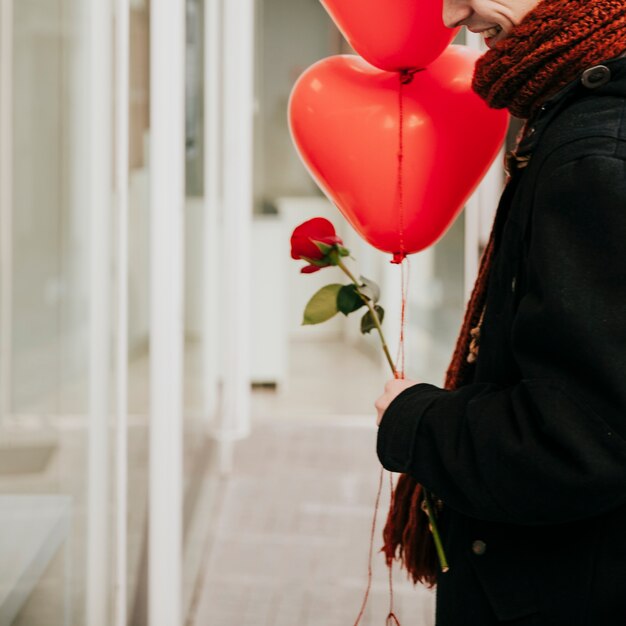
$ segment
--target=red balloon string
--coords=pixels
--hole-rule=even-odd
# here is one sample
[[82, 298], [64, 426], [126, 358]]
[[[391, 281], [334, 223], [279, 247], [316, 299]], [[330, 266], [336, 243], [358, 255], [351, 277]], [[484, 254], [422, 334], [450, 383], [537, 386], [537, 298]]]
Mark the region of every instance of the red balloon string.
[[[393, 255], [392, 263], [400, 264], [401, 268], [402, 296], [399, 345], [395, 368], [395, 378], [403, 379], [405, 375], [404, 336], [409, 273], [409, 265], [405, 250], [404, 239], [403, 175], [403, 158], [404, 154], [403, 133], [404, 122], [403, 101], [403, 86], [411, 82], [415, 72], [420, 71], [419, 69], [402, 70], [399, 74], [399, 116], [398, 133], [399, 139], [397, 179], [399, 218], [399, 228], [400, 250]], [[383, 475], [385, 470], [381, 467], [378, 489], [375, 504], [375, 509], [371, 529], [368, 563], [368, 580], [362, 604], [354, 626], [358, 626], [364, 613], [371, 589], [372, 575], [373, 546], [375, 534], [376, 521], [382, 488]], [[402, 626], [394, 612], [393, 601], [393, 566], [391, 562], [388, 566], [389, 594], [389, 612], [386, 619], [386, 626]], [[394, 487], [392, 473], [389, 471], [391, 504], [393, 504]]]
[[395, 368], [396, 372], [395, 379], [405, 379], [405, 336], [406, 314], [407, 303], [410, 278], [410, 264], [407, 256], [401, 264], [401, 302], [400, 325], [400, 333]]
[[[403, 165], [404, 151], [404, 126], [403, 87], [412, 81], [415, 70], [402, 72], [399, 75], [398, 104], [399, 115], [398, 132], [398, 162], [397, 177], [400, 250], [395, 256], [392, 262], [400, 264], [401, 272], [401, 300], [400, 333], [395, 368], [395, 379], [405, 379], [405, 327], [409, 269], [404, 243]], [[388, 566], [389, 588], [389, 611], [386, 621], [386, 626], [402, 626], [394, 612], [393, 601], [393, 562], [389, 562]], [[389, 472], [391, 504], [393, 504], [394, 491], [392, 474]], [[407, 271], [405, 273], [405, 259]]]
[[[370, 541], [368, 561], [368, 577], [366, 589], [360, 610], [355, 622], [353, 626], [358, 626], [364, 614], [371, 588], [372, 578], [373, 548], [377, 517], [382, 489], [384, 469], [381, 465], [378, 488], [375, 503], [375, 508], [371, 526]], [[393, 590], [392, 565], [388, 565], [390, 599], [389, 610], [386, 620], [386, 626], [394, 625], [401, 626], [400, 622], [394, 612], [393, 605]], [[393, 503], [393, 477], [391, 472], [389, 472], [390, 490], [391, 503]]]
[[[391, 626], [394, 622], [396, 626], [401, 626], [399, 621], [394, 612], [394, 608], [393, 603], [394, 599], [393, 592], [393, 572], [391, 563], [388, 567], [389, 585], [389, 612], [386, 621], [386, 626]], [[394, 492], [393, 477], [391, 472], [389, 472], [390, 495], [391, 501], [391, 507], [393, 504], [393, 498]]]
[[392, 263], [401, 264], [402, 295], [400, 327], [400, 336], [396, 364], [395, 379], [405, 379], [405, 361], [404, 338], [406, 307], [408, 284], [408, 267], [405, 274], [404, 260], [408, 260], [406, 255], [404, 241], [404, 199], [403, 176], [404, 144], [404, 98], [403, 87], [411, 82], [417, 69], [403, 71], [399, 73], [398, 105], [399, 117], [398, 129], [397, 180], [397, 188], [400, 249], [394, 256]]
[[366, 589], [360, 611], [354, 624], [354, 626], [358, 626], [363, 615], [366, 607], [369, 594], [371, 588], [372, 576], [373, 545], [375, 533], [376, 521], [382, 488], [383, 475], [385, 470], [381, 466], [378, 489], [375, 504], [375, 509], [371, 529], [368, 563], [368, 580]]
[[403, 89], [406, 78], [402, 73], [399, 76], [398, 103], [399, 114], [398, 133], [398, 153], [397, 157], [398, 165], [397, 175], [398, 197], [399, 227], [400, 249], [399, 253], [401, 257], [401, 261], [405, 258], [404, 237], [404, 217], [403, 194], [403, 182], [404, 132]]

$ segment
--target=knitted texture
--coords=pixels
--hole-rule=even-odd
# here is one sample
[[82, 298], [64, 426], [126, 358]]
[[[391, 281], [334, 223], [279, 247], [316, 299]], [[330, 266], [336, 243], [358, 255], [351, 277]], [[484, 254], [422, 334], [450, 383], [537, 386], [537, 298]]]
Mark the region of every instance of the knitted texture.
[[617, 56], [626, 49], [626, 0], [541, 0], [509, 34], [477, 61], [472, 88], [494, 109], [506, 108], [515, 116], [524, 119], [531, 117], [540, 105], [577, 77], [582, 69]]
[[[511, 113], [521, 118], [529, 118], [541, 104], [578, 76], [584, 68], [620, 55], [626, 48], [626, 0], [543, 0], [500, 42], [477, 62], [472, 88], [493, 108], [508, 108]], [[439, 575], [439, 566], [433, 540], [428, 528], [429, 520], [423, 509], [424, 489], [413, 476], [405, 473], [400, 475], [392, 494], [390, 507], [383, 533], [383, 551], [389, 567], [397, 558], [414, 582], [434, 586]], [[475, 365], [467, 360], [472, 339], [471, 332], [479, 323], [485, 304], [488, 279], [493, 260], [496, 234], [507, 216], [508, 205], [503, 203], [497, 213], [489, 241], [482, 257], [478, 276], [465, 315], [451, 362], [446, 375], [445, 388], [452, 390], [471, 382]]]

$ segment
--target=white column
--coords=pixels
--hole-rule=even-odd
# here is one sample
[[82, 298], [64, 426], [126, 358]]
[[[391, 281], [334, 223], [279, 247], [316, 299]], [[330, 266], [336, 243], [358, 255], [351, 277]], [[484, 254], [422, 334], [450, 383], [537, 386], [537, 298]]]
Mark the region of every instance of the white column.
[[150, 466], [149, 509], [149, 626], [179, 626], [182, 622], [182, 425], [183, 287], [184, 129], [184, 91], [185, 9], [183, 0], [151, 0], [150, 90], [151, 116], [150, 172], [151, 239], [150, 352]]
[[485, 244], [489, 235], [503, 186], [503, 147], [481, 183], [467, 203], [465, 210], [465, 280], [464, 278], [466, 301], [470, 296], [478, 273], [479, 265], [481, 244]]
[[487, 243], [501, 194], [502, 195], [504, 186], [504, 167], [503, 165], [505, 148], [503, 144], [493, 164], [487, 173], [480, 188], [479, 227], [479, 239], [482, 244]]
[[12, 241], [12, 199], [13, 112], [13, 0], [0, 0], [0, 421], [11, 412], [12, 340]]
[[109, 311], [111, 300], [110, 271], [110, 217], [112, 205], [111, 181], [112, 143], [111, 112], [111, 92], [112, 21], [111, 4], [100, 0], [90, 0], [86, 7], [86, 29], [85, 34], [88, 65], [82, 78], [87, 86], [87, 112], [84, 137], [87, 159], [86, 209], [89, 214], [89, 393], [87, 504], [87, 623], [91, 626], [110, 626], [108, 607], [110, 585], [109, 566], [109, 414], [111, 317]]
[[221, 21], [222, 17], [221, 0], [205, 0], [204, 50], [204, 213], [202, 290], [203, 294], [202, 370], [203, 374], [203, 411], [208, 423], [215, 417], [218, 406], [217, 398], [219, 374], [219, 341], [220, 309], [219, 286], [220, 251], [219, 220], [221, 196], [221, 123], [222, 102], [221, 81]]
[[253, 148], [254, 0], [227, 0], [223, 5], [223, 70], [224, 74], [223, 89], [223, 247], [221, 257], [223, 261], [223, 322], [220, 331], [223, 342], [223, 404], [216, 436], [223, 444], [222, 449], [225, 453], [221, 460], [221, 471], [228, 471], [231, 462], [229, 442], [247, 436], [250, 428], [250, 325], [253, 304], [250, 297], [251, 273], [250, 243], [253, 199], [252, 166]]
[[[464, 211], [465, 239], [464, 244], [464, 286], [465, 300], [467, 301], [471, 295], [474, 283], [478, 272], [479, 260], [480, 208], [480, 185], [467, 202]], [[483, 45], [479, 34], [473, 33], [465, 29], [466, 45], [473, 50], [483, 51]]]
[[478, 274], [479, 265], [480, 225], [480, 192], [478, 188], [474, 194], [470, 197], [465, 206], [464, 215], [464, 300], [468, 301], [471, 295], [476, 278]]
[[127, 389], [128, 381], [128, 242], [129, 126], [129, 0], [116, 0], [115, 58], [116, 62], [115, 109], [115, 140], [116, 144], [115, 173], [117, 226], [117, 308], [116, 319], [117, 335], [116, 360], [116, 437], [115, 542], [114, 606], [114, 626], [127, 626], [127, 498], [128, 476], [127, 442], [128, 426]]

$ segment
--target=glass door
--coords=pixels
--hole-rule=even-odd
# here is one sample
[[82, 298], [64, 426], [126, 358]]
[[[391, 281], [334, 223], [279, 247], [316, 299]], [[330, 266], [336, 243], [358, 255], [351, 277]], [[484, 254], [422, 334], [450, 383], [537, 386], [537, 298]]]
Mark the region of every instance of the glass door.
[[[0, 321], [1, 400], [0, 435], [0, 622], [14, 625], [105, 624], [110, 598], [108, 551], [109, 541], [108, 420], [110, 324], [107, 316], [108, 224], [111, 207], [110, 148], [107, 120], [111, 113], [106, 98], [100, 101], [93, 77], [95, 70], [103, 90], [107, 90], [109, 12], [105, 4], [96, 16], [93, 4], [69, 0], [1, 0], [0, 93], [1, 183], [0, 213], [2, 240], [0, 271], [2, 302]], [[92, 38], [95, 19], [100, 20], [98, 41]], [[96, 113], [102, 119], [97, 131], [91, 121]]]

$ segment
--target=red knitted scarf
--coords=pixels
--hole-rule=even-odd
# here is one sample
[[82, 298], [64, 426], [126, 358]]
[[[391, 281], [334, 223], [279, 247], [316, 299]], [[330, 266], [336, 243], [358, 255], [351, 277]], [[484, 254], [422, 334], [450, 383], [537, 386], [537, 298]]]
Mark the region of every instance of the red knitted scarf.
[[[626, 0], [542, 0], [507, 36], [477, 62], [473, 88], [492, 108], [507, 108], [516, 116], [528, 119], [540, 104], [578, 76], [585, 67], [617, 56], [626, 49]], [[392, 495], [390, 508], [383, 534], [384, 544], [382, 548], [389, 566], [397, 557], [415, 583], [421, 582], [431, 586], [435, 585], [439, 574], [439, 564], [429, 528], [429, 520], [422, 507], [424, 493], [421, 485], [409, 474], [401, 474]], [[478, 277], [466, 311], [464, 320], [445, 382], [445, 389], [455, 389], [471, 381], [474, 366], [468, 361], [473, 329], [479, 326], [485, 302], [487, 281], [493, 256], [495, 225], [482, 258]], [[495, 217], [498, 224], [505, 217], [499, 214]]]
[[578, 76], [581, 69], [617, 56], [626, 49], [626, 0], [543, 0], [500, 42], [477, 62], [473, 82], [473, 89], [493, 108], [508, 108], [511, 113], [520, 118], [529, 118], [541, 104]]

